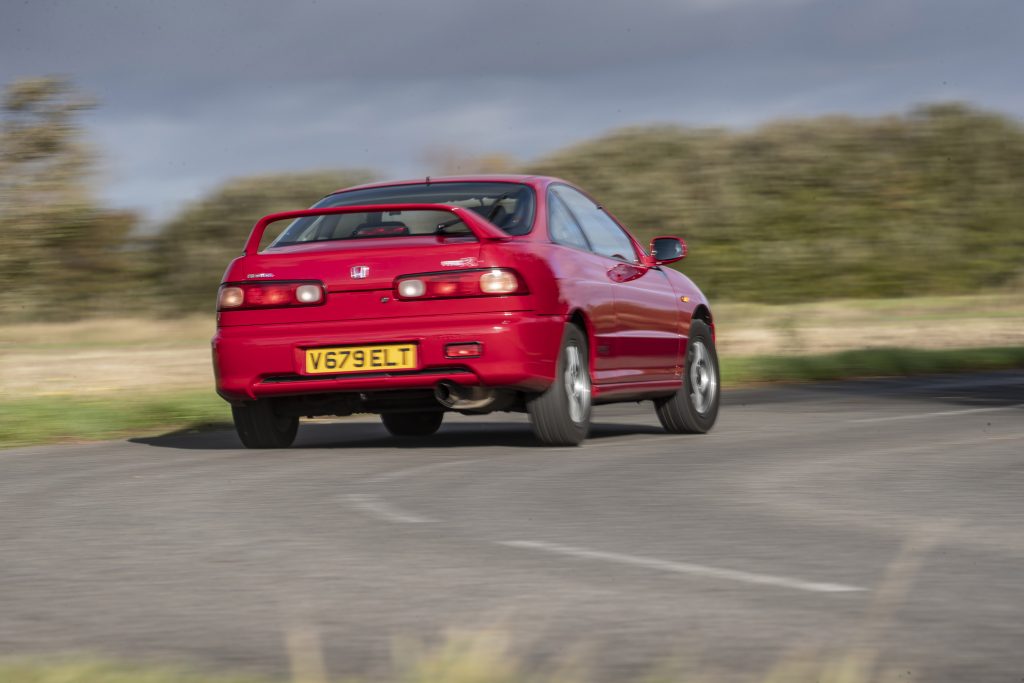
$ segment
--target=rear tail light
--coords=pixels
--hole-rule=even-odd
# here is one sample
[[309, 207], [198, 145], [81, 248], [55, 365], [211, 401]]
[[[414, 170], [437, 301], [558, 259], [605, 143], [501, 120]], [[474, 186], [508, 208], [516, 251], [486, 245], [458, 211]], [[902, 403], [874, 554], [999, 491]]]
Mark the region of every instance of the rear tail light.
[[481, 273], [479, 280], [481, 291], [486, 294], [496, 295], [513, 294], [518, 290], [519, 284], [518, 278], [516, 274], [510, 271], [497, 269]]
[[455, 298], [489, 296], [519, 295], [528, 293], [525, 283], [515, 271], [509, 269], [496, 268], [483, 270], [477, 269], [402, 276], [395, 280], [394, 289], [397, 298], [402, 299]]
[[218, 310], [230, 310], [318, 305], [324, 303], [325, 295], [323, 283], [315, 282], [253, 282], [249, 283], [225, 284], [220, 287], [218, 295]]

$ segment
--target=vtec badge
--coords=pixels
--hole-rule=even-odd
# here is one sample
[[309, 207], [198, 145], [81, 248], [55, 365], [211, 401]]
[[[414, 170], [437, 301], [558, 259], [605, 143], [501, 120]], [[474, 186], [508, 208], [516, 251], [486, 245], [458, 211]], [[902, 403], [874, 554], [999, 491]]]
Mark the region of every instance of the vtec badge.
[[364, 279], [368, 277], [369, 271], [369, 266], [352, 266], [350, 272], [352, 279]]
[[440, 265], [443, 267], [474, 267], [479, 263], [475, 257], [466, 257], [455, 260], [441, 261]]

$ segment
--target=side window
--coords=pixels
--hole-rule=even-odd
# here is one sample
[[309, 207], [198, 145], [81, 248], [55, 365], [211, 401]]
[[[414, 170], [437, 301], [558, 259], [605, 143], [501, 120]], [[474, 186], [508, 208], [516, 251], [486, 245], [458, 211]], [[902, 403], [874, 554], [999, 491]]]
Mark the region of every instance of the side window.
[[548, 198], [548, 209], [549, 217], [548, 221], [549, 233], [553, 241], [559, 244], [578, 248], [585, 251], [590, 251], [590, 247], [578, 224], [563, 202], [550, 192]]
[[557, 186], [551, 191], [564, 201], [578, 221], [593, 251], [597, 254], [634, 263], [639, 262], [632, 241], [618, 225], [602, 210], [584, 195], [567, 186]]

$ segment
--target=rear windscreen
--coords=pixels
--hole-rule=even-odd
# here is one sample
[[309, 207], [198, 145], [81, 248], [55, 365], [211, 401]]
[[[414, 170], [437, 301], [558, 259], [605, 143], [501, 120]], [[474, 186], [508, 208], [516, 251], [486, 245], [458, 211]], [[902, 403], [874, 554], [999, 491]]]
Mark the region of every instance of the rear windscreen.
[[[470, 209], [511, 235], [520, 235], [531, 231], [534, 214], [534, 192], [529, 186], [516, 183], [482, 182], [430, 183], [362, 189], [329, 195], [312, 208], [383, 204], [445, 204]], [[451, 235], [470, 235], [469, 227], [449, 212], [416, 210], [398, 211], [367, 212], [318, 216], [297, 219], [285, 228], [270, 246], [284, 246], [322, 241], [438, 234]]]

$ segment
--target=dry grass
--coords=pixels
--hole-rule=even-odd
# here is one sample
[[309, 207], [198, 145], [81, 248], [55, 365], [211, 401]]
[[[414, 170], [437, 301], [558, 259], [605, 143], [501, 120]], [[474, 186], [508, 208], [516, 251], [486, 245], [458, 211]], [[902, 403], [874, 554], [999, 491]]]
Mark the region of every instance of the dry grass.
[[0, 349], [17, 351], [65, 350], [70, 346], [80, 349], [100, 348], [104, 349], [145, 347], [162, 348], [190, 347], [207, 343], [216, 330], [213, 313], [166, 320], [156, 319], [116, 318], [90, 319], [67, 323], [28, 323], [0, 326]]
[[[593, 675], [584, 662], [574, 662], [543, 670], [528, 666], [512, 652], [509, 637], [499, 633], [452, 632], [440, 645], [430, 648], [406, 643], [396, 651], [391, 676], [373, 682], [418, 683], [586, 683], [607, 678]], [[200, 673], [179, 667], [141, 665], [77, 657], [50, 657], [47, 662], [36, 659], [0, 660], [0, 683], [331, 683], [336, 680], [317, 662], [309, 669], [309, 663], [292, 661], [292, 674], [287, 680], [218, 673]], [[877, 666], [875, 650], [860, 648], [851, 652], [829, 655], [808, 651], [787, 653], [765, 673], [746, 675], [671, 661], [652, 663], [649, 673], [623, 679], [637, 683], [894, 683], [903, 679], [903, 668]], [[347, 683], [370, 683], [371, 679], [360, 677], [343, 679]]]
[[858, 349], [892, 347], [933, 350], [956, 348], [1004, 347], [1024, 345], [1024, 297], [1010, 294], [983, 295], [872, 300], [847, 300], [801, 304], [786, 307], [739, 303], [714, 305], [720, 355], [725, 356], [786, 355], [820, 354]]
[[212, 389], [213, 384], [209, 343], [214, 331], [213, 316], [194, 316], [177, 320], [115, 319], [89, 320], [70, 323], [39, 323], [0, 327], [0, 401], [43, 396], [81, 396], [115, 394], [164, 393], [169, 390]]

